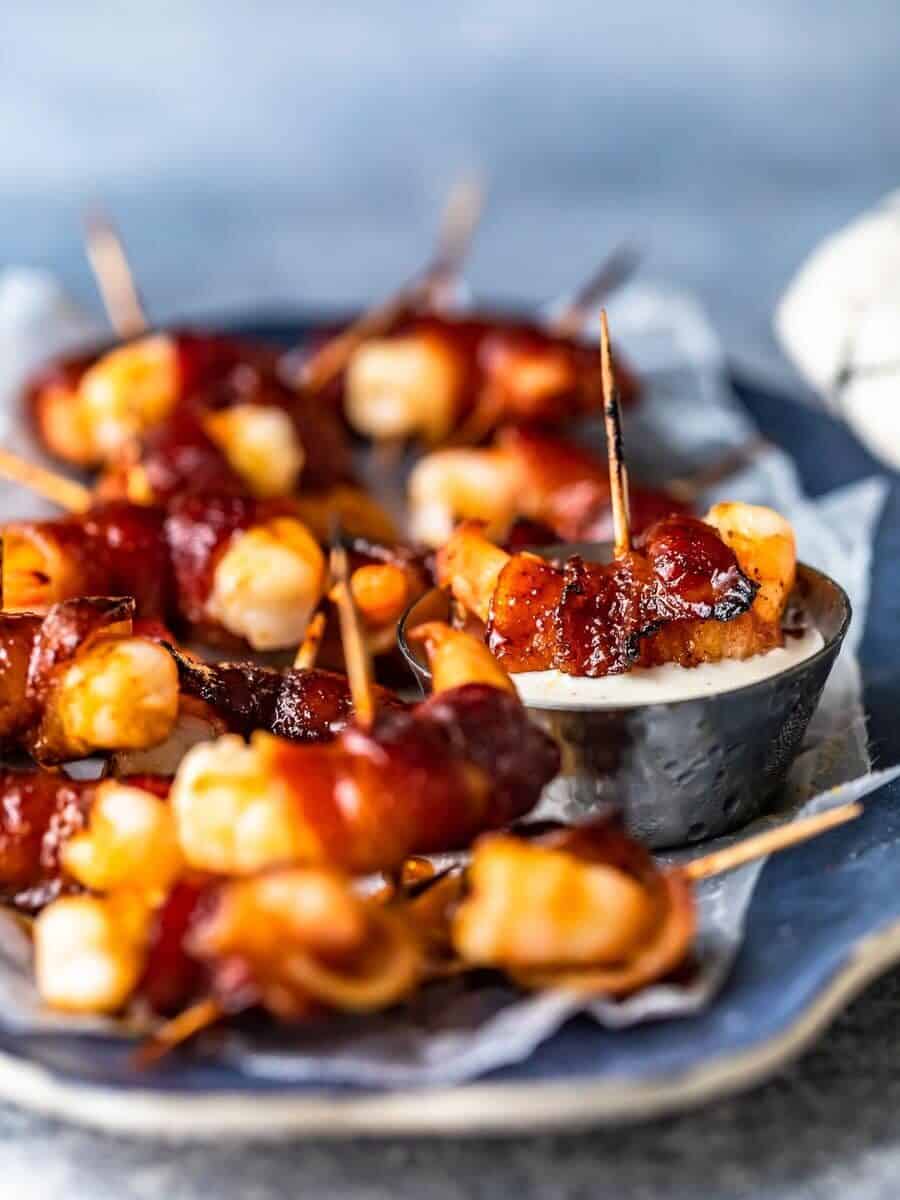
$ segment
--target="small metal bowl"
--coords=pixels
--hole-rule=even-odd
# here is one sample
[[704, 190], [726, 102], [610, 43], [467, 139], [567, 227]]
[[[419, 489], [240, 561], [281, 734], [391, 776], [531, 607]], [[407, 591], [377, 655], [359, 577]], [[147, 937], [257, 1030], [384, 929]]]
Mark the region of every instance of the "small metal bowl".
[[[595, 709], [528, 706], [534, 720], [556, 738], [562, 750], [562, 772], [545, 792], [544, 799], [568, 820], [582, 819], [611, 802], [621, 806], [629, 829], [650, 848], [662, 849], [710, 839], [740, 827], [774, 807], [852, 619], [849, 598], [836, 582], [813, 568], [799, 564], [794, 599], [822, 635], [825, 644], [809, 658], [761, 681], [702, 698], [628, 707]], [[407, 638], [407, 630], [429, 619], [448, 619], [450, 605], [446, 593], [435, 588], [412, 605], [399, 623], [399, 645], [424, 693], [431, 684], [427, 662]], [[548, 558], [582, 550], [569, 545], [540, 550]], [[583, 547], [586, 558], [601, 559], [600, 546]]]

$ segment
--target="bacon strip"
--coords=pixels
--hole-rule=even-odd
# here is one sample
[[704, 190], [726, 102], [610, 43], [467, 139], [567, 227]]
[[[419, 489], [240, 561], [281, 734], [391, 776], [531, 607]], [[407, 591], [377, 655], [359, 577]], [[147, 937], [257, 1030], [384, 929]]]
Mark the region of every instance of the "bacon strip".
[[[186, 657], [169, 644], [168, 649], [175, 660], [183, 693], [201, 700], [223, 718], [230, 730], [246, 735], [263, 730], [292, 741], [312, 742], [330, 739], [351, 720], [353, 705], [346, 676], [324, 669], [286, 669], [281, 671], [249, 662], [229, 663], [205, 663]], [[406, 705], [387, 689], [376, 687], [378, 702], [381, 707], [402, 710]]]

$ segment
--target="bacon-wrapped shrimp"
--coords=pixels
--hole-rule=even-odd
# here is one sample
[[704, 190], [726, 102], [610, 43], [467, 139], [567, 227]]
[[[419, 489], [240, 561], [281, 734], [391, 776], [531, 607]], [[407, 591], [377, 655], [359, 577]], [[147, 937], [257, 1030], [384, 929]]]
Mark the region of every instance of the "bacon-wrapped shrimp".
[[[406, 711], [382, 710], [370, 729], [351, 723], [328, 745], [297, 745], [263, 734], [255, 734], [248, 745], [233, 737], [191, 750], [179, 769], [171, 796], [187, 863], [196, 869], [228, 874], [247, 874], [278, 863], [327, 864], [355, 873], [397, 868], [408, 855], [462, 847], [480, 830], [501, 827], [530, 810], [558, 768], [558, 753], [552, 740], [530, 723], [522, 706], [506, 685], [460, 682]], [[485, 648], [471, 638], [470, 662], [481, 655], [493, 678], [497, 669]], [[436, 644], [433, 627], [429, 629], [429, 643]]]
[[100, 352], [72, 355], [53, 361], [39, 371], [29, 383], [26, 400], [34, 426], [46, 448], [62, 460], [84, 467], [95, 467], [115, 457], [129, 442], [166, 418], [182, 398], [203, 389], [239, 366], [246, 356], [247, 347], [234, 338], [174, 331], [168, 334], [150, 334]]
[[357, 895], [340, 873], [322, 867], [280, 869], [249, 879], [233, 881], [221, 887], [191, 931], [188, 948], [210, 970], [211, 990], [226, 1010], [258, 1004], [283, 1021], [297, 1021], [323, 1010], [366, 1012], [389, 1007], [414, 991], [423, 975], [423, 951], [412, 926], [402, 913]]
[[[609, 541], [613, 534], [608, 464], [585, 448], [537, 429], [511, 426], [498, 431], [491, 446], [481, 448], [459, 447], [435, 450], [421, 459], [412, 471], [409, 482], [410, 528], [415, 539], [434, 547], [444, 544], [460, 520], [484, 521], [488, 537], [501, 538], [517, 518], [523, 517], [547, 527], [558, 541]], [[632, 528], [636, 534], [669, 514], [687, 511], [681, 502], [663, 491], [634, 486], [630, 490]]]
[[[108, 795], [116, 789], [158, 797], [167, 794], [169, 781], [161, 777], [143, 775], [116, 781], [76, 780], [57, 773], [31, 769], [0, 771], [0, 897], [24, 911], [32, 911], [46, 904], [61, 891], [78, 885], [63, 863], [64, 848], [85, 826], [98, 794]], [[128, 814], [120, 812], [123, 830], [130, 827], [136, 853], [146, 834], [146, 824], [129, 822]], [[149, 843], [144, 842], [144, 855], [150, 850]]]
[[327, 1011], [368, 1012], [392, 1006], [414, 991], [423, 976], [424, 955], [413, 925], [403, 915], [355, 893], [348, 878], [327, 867], [278, 869], [243, 880], [177, 885], [162, 906], [152, 904], [151, 893], [136, 887], [117, 887], [103, 894], [63, 896], [39, 914], [34, 927], [36, 981], [43, 999], [57, 1009], [81, 1013], [116, 1013], [138, 998], [160, 1014], [175, 1011], [198, 996], [214, 1001], [217, 1013], [234, 1013], [259, 1006], [283, 1021], [296, 1022]]
[[40, 763], [57, 763], [84, 757], [97, 751], [136, 750], [164, 742], [173, 729], [179, 710], [178, 674], [170, 655], [156, 640], [132, 633], [133, 602], [127, 599], [92, 598], [68, 601], [55, 606], [45, 615], [0, 613], [0, 743], [4, 748], [23, 747]]
[[696, 930], [692, 889], [688, 877], [677, 868], [663, 870], [614, 820], [605, 820], [580, 828], [556, 832], [535, 843], [504, 834], [486, 835], [476, 843], [467, 873], [468, 893], [452, 917], [451, 942], [463, 964], [500, 968], [526, 988], [563, 987], [592, 995], [624, 996], [669, 975], [687, 960]]
[[125, 446], [165, 420], [186, 399], [230, 377], [242, 367], [262, 369], [274, 361], [269, 351], [234, 337], [174, 330], [167, 333], [151, 333], [99, 351], [71, 355], [52, 361], [35, 374], [28, 386], [26, 400], [33, 423], [44, 445], [60, 459], [85, 467], [98, 466], [115, 458]]
[[[0, 613], [0, 748], [22, 748], [43, 764], [67, 762], [96, 753], [112, 754], [118, 773], [173, 770], [191, 744], [231, 731], [245, 735], [259, 729], [296, 741], [328, 740], [351, 719], [353, 702], [345, 675], [313, 667], [276, 670], [250, 662], [205, 664], [174, 649], [165, 630], [134, 631], [131, 599], [83, 598], [54, 605], [47, 615]], [[385, 688], [377, 688], [378, 704], [393, 709], [405, 704]]]
[[351, 483], [352, 475], [349, 447], [339, 419], [327, 406], [315, 405], [286, 387], [268, 371], [247, 361], [209, 387], [183, 399], [163, 420], [153, 423], [141, 436], [125, 443], [112, 459], [99, 487], [107, 496], [124, 495], [136, 501], [162, 503], [190, 491], [229, 491], [266, 500], [293, 495], [301, 489], [315, 493]]
[[260, 651], [299, 644], [312, 613], [322, 598], [325, 581], [324, 557], [314, 537], [296, 515], [290, 501], [257, 501], [234, 495], [198, 494], [181, 497], [165, 509], [118, 502], [96, 505], [85, 513], [54, 520], [14, 523], [4, 527], [3, 595], [7, 609], [40, 609], [67, 598], [82, 595], [129, 595], [135, 598], [138, 616], [158, 616], [174, 626], [187, 626], [204, 637], [242, 639]]
[[[465, 425], [480, 438], [503, 423], [524, 422], [553, 425], [600, 408], [599, 364], [595, 350], [580, 341], [528, 322], [492, 317], [423, 314], [402, 322], [384, 337], [365, 342], [352, 354], [342, 380], [343, 404], [347, 418], [356, 431], [373, 438], [416, 438], [435, 446]], [[628, 400], [636, 394], [636, 383], [628, 371], [619, 364], [618, 375], [620, 394]]]
[[609, 564], [588, 564], [576, 556], [557, 566], [526, 553], [511, 555], [489, 542], [477, 527], [462, 525], [438, 555], [438, 576], [464, 608], [485, 624], [489, 646], [510, 671], [553, 669], [576, 675], [607, 675], [665, 660], [687, 666], [720, 659], [749, 657], [781, 643], [781, 616], [794, 579], [795, 551], [790, 525], [772, 510], [732, 503], [712, 509], [707, 522], [685, 516], [668, 518], [647, 529], [639, 546]]

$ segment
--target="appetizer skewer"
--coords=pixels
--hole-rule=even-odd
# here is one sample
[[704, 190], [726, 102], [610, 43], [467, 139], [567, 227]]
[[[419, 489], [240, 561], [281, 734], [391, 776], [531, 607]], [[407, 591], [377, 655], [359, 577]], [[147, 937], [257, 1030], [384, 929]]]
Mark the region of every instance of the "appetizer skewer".
[[[349, 422], [357, 432], [374, 439], [418, 439], [432, 446], [450, 439], [478, 441], [502, 424], [525, 422], [555, 426], [576, 416], [595, 412], [600, 389], [595, 350], [583, 343], [528, 322], [506, 319], [424, 314], [401, 323], [387, 338], [367, 342], [355, 352], [344, 375], [341, 402]], [[629, 401], [638, 394], [635, 379], [619, 364], [619, 385]]]
[[[612, 537], [612, 515], [607, 461], [582, 446], [537, 429], [520, 426], [508, 426], [500, 430], [489, 447], [455, 447], [436, 450], [420, 459], [411, 473], [408, 492], [411, 533], [415, 539], [435, 548], [446, 542], [459, 520], [484, 521], [486, 534], [493, 539], [501, 538], [518, 517], [543, 525], [558, 541], [606, 541]], [[688, 511], [683, 499], [664, 490], [631, 487], [632, 524], [636, 534], [669, 514]]]
[[[567, 674], [596, 676], [620, 673], [654, 656], [688, 665], [703, 653], [708, 659], [741, 650], [751, 653], [754, 635], [776, 645], [777, 626], [760, 616], [737, 628], [746, 636], [733, 646], [727, 637], [736, 618], [750, 611], [761, 588], [751, 572], [747, 573], [729, 543], [707, 522], [685, 516], [668, 518], [650, 527], [637, 548], [608, 564], [586, 563], [576, 555], [560, 566], [523, 551], [512, 555], [491, 543], [476, 525], [463, 524], [438, 554], [438, 578], [467, 612], [483, 622], [490, 648], [509, 671], [560, 670]], [[764, 521], [755, 511], [745, 514], [745, 506], [728, 506], [732, 520]], [[702, 646], [695, 644], [699, 626], [713, 625]], [[772, 580], [772, 592], [785, 590], [782, 579]], [[749, 546], [743, 560], [750, 564]]]
[[[116, 1011], [131, 995], [154, 956], [154, 930], [172, 928], [165, 911], [186, 871], [249, 878], [221, 888], [211, 916], [182, 938], [183, 949], [244, 966], [237, 993], [284, 1015], [307, 1013], [310, 998], [299, 974], [285, 966], [294, 956], [288, 932], [306, 917], [327, 916], [332, 937], [348, 926], [359, 931], [349, 944], [377, 961], [381, 934], [400, 940], [419, 977], [418, 940], [369, 903], [354, 901], [343, 875], [398, 868], [409, 854], [464, 846], [480, 831], [505, 825], [534, 806], [543, 785], [558, 769], [554, 742], [530, 724], [506, 680], [502, 687], [471, 681], [439, 693], [407, 712], [373, 711], [339, 735], [332, 754], [257, 734], [248, 746], [230, 737], [190, 752], [176, 774], [167, 803], [155, 792], [109, 780], [93, 798], [82, 829], [59, 850], [59, 861], [66, 874], [95, 894], [62, 898], [43, 911], [35, 930], [39, 987], [50, 1003], [82, 1011]], [[484, 648], [473, 642], [473, 653], [495, 677], [499, 672]], [[152, 859], [136, 865], [132, 857], [151, 843], [157, 847]], [[280, 987], [264, 985], [269, 968]], [[364, 686], [356, 669], [355, 698]], [[346, 581], [341, 603], [352, 603]], [[325, 957], [331, 938], [323, 931]], [[337, 1006], [371, 1007], [361, 1002]]]
[[122, 502], [100, 503], [81, 513], [53, 520], [13, 523], [4, 527], [3, 595], [7, 609], [35, 610], [80, 595], [129, 595], [135, 598], [137, 616], [157, 617], [173, 627], [188, 628], [207, 639], [245, 639], [255, 650], [297, 646], [325, 589], [325, 565], [322, 550], [289, 501], [256, 501], [240, 496], [200, 493], [183, 497], [165, 509]]
[[0, 747], [5, 750], [25, 748], [35, 760], [46, 764], [70, 761], [101, 751], [142, 749], [162, 742], [172, 733], [179, 711], [179, 681], [174, 661], [158, 640], [132, 633], [133, 602], [128, 599], [91, 598], [68, 601], [53, 607], [47, 615], [0, 613]]
[[[207, 664], [182, 654], [166, 639], [171, 636], [163, 629], [134, 629], [131, 599], [85, 598], [58, 603], [46, 615], [0, 612], [0, 750], [23, 749], [43, 765], [69, 762], [95, 754], [114, 754], [117, 768], [149, 770], [148, 764], [171, 763], [173, 752], [186, 750], [191, 743], [229, 731], [247, 736], [258, 729], [295, 741], [311, 742], [330, 739], [349, 721], [354, 707], [346, 676], [314, 667], [308, 643], [301, 654], [306, 664], [278, 670], [250, 662]], [[377, 688], [378, 703], [387, 709], [402, 709], [405, 704], [385, 688]]]
[[601, 344], [615, 556], [610, 564], [588, 563], [575, 555], [559, 566], [522, 551], [512, 555], [492, 544], [475, 524], [462, 524], [437, 555], [437, 576], [464, 611], [483, 623], [490, 648], [510, 671], [558, 670], [567, 674], [594, 677], [622, 673], [634, 666], [670, 662], [686, 666], [728, 658], [746, 658], [782, 644], [781, 620], [794, 580], [796, 557], [791, 525], [770, 509], [741, 504], [724, 504], [713, 507], [703, 521], [687, 516], [670, 516], [649, 527], [634, 548], [617, 396], [604, 313]]

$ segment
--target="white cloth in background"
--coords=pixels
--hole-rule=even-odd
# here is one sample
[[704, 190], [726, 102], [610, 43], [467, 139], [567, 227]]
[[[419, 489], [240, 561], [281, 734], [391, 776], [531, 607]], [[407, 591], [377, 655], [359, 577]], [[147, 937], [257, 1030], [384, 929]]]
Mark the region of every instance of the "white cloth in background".
[[841, 415], [874, 455], [900, 470], [900, 191], [890, 194], [881, 204], [829, 237], [808, 257], [784, 293], [775, 314], [775, 331], [786, 354], [832, 410]]

